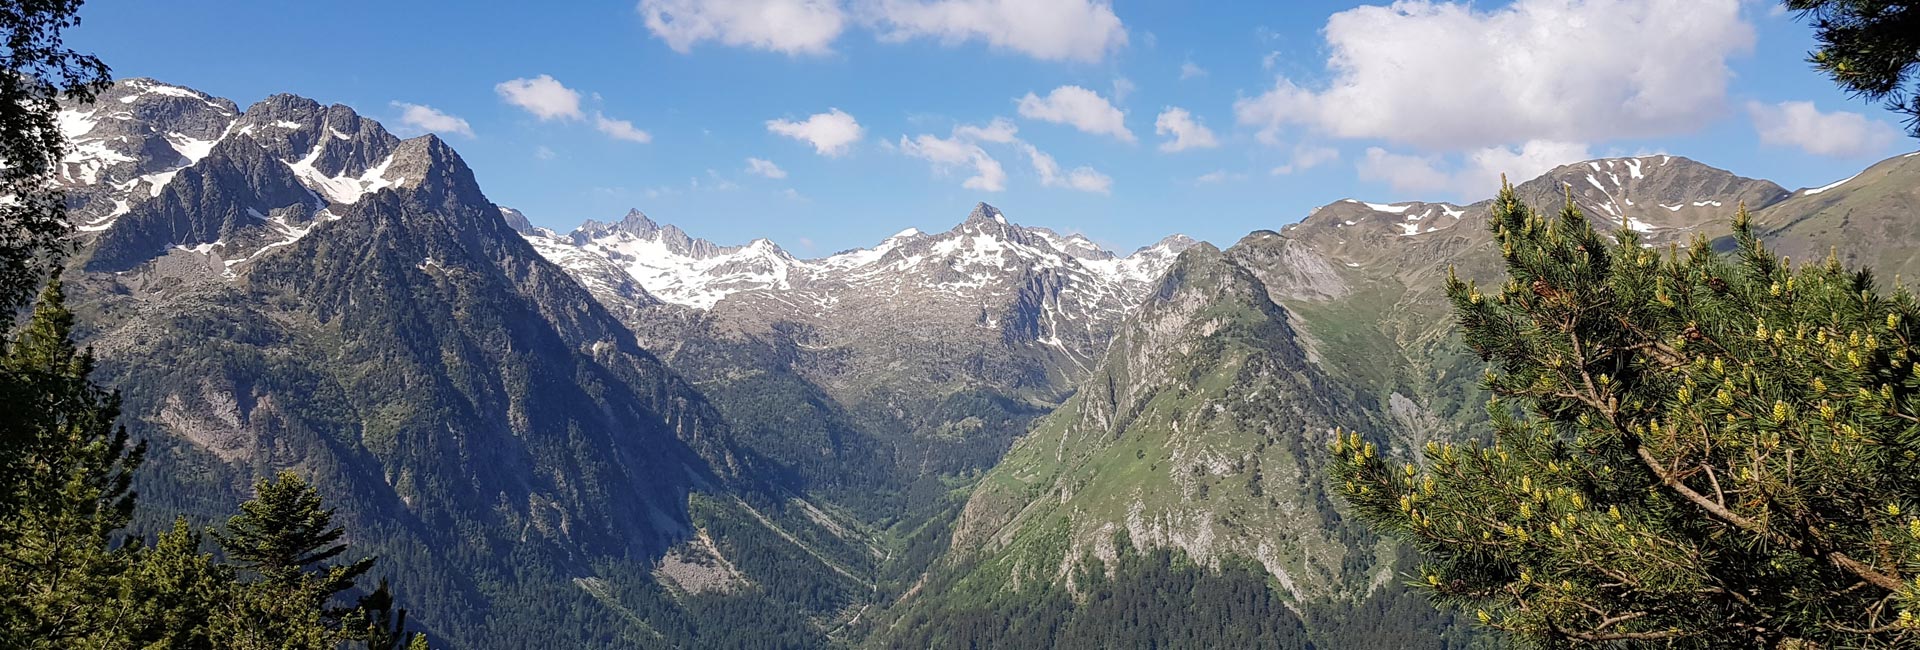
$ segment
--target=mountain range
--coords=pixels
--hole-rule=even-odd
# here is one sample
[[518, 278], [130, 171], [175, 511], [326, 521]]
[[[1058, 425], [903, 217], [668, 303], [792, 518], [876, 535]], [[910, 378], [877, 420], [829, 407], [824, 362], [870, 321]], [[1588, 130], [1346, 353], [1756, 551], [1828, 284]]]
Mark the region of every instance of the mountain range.
[[[982, 630], [1053, 605], [1052, 630], [1078, 630], [1071, 617], [1131, 597], [1107, 580], [1177, 581], [1199, 599], [1253, 585], [1262, 604], [1235, 616], [1290, 621], [1264, 638], [1279, 645], [1453, 647], [1467, 632], [1399, 587], [1406, 554], [1348, 521], [1326, 487], [1326, 445], [1335, 427], [1366, 431], [1390, 453], [1416, 459], [1424, 441], [1479, 436], [1478, 361], [1455, 341], [1440, 284], [1447, 270], [1487, 283], [1503, 279], [1486, 220], [1489, 204], [1332, 202], [1282, 229], [1257, 231], [1224, 249], [1177, 235], [1121, 256], [1081, 236], [1020, 224], [983, 202], [945, 233], [903, 231], [868, 247], [805, 260], [764, 239], [722, 246], [636, 212], [560, 234], [490, 201], [456, 151], [432, 134], [403, 140], [347, 107], [279, 94], [248, 107], [159, 81], [132, 78], [59, 116], [70, 150], [59, 172], [77, 232], [68, 285], [104, 382], [123, 391], [129, 428], [154, 442], [154, 458], [139, 479], [143, 502], [207, 517], [230, 510], [254, 476], [291, 466], [316, 479], [437, 641], [452, 647], [927, 647], [997, 638]], [[1910, 277], [1917, 259], [1920, 157], [1892, 158], [1834, 185], [1793, 191], [1668, 154], [1567, 164], [1515, 187], [1527, 203], [1550, 208], [1570, 201], [1604, 230], [1632, 229], [1654, 246], [1722, 235], [1732, 210], [1745, 204], [1774, 246], [1799, 258], [1828, 255]]]

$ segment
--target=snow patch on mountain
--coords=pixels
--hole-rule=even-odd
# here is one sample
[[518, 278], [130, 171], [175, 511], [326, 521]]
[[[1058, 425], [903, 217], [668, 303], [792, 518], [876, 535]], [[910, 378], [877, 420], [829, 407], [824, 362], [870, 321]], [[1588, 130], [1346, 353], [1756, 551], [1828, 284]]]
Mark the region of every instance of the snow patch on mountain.
[[1803, 195], [1815, 195], [1838, 187], [1857, 178], [1858, 174], [1853, 175], [1821, 187], [1803, 190]]
[[405, 177], [387, 178], [386, 173], [394, 159], [390, 153], [383, 161], [358, 176], [340, 175], [329, 176], [315, 167], [315, 162], [324, 151], [324, 144], [317, 144], [306, 157], [298, 161], [286, 163], [295, 176], [304, 185], [330, 202], [340, 204], [354, 204], [366, 195], [385, 188], [405, 186]]

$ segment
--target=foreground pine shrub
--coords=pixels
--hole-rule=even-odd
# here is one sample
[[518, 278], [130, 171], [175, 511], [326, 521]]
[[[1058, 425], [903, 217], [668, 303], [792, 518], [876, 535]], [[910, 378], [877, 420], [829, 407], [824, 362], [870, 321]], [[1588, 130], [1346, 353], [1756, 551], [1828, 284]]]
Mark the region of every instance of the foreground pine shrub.
[[1349, 504], [1376, 528], [1414, 544], [1428, 560], [1413, 580], [1441, 603], [1460, 607], [1524, 644], [1547, 646], [1610, 642], [1678, 647], [1879, 647], [1920, 645], [1920, 407], [1915, 300], [1902, 288], [1884, 296], [1868, 271], [1845, 269], [1836, 259], [1797, 268], [1760, 245], [1743, 208], [1734, 221], [1733, 254], [1718, 254], [1704, 237], [1684, 250], [1645, 249], [1629, 228], [1605, 238], [1571, 205], [1552, 218], [1521, 205], [1509, 185], [1498, 197], [1490, 224], [1505, 257], [1509, 281], [1492, 292], [1450, 276], [1447, 287], [1465, 342], [1488, 362], [1492, 445], [1429, 445], [1418, 466], [1390, 461], [1357, 435], [1343, 435], [1335, 445], [1338, 480]]

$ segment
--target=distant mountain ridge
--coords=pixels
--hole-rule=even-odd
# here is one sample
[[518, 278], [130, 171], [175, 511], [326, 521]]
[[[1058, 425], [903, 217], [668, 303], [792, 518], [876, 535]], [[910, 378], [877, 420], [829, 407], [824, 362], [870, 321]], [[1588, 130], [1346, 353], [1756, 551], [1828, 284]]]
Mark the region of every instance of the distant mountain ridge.
[[[553, 247], [569, 246], [596, 254], [622, 267], [653, 294], [668, 302], [708, 310], [732, 294], [749, 291], [827, 292], [855, 282], [861, 270], [887, 259], [889, 253], [915, 240], [942, 237], [910, 228], [867, 248], [855, 248], [819, 258], [800, 259], [767, 239], [756, 239], [746, 244], [726, 246], [691, 236], [672, 224], [658, 224], [636, 209], [615, 222], [588, 221], [567, 234], [527, 226], [521, 231], [561, 257], [573, 257]], [[1135, 284], [1147, 282], [1193, 240], [1177, 234], [1125, 256], [1106, 251], [1082, 234], [1061, 235], [1050, 229], [1012, 225], [998, 209], [983, 203], [948, 235], [976, 224], [970, 232], [985, 233], [1073, 259], [1090, 274], [1110, 283]], [[983, 228], [989, 223], [1006, 228]]]

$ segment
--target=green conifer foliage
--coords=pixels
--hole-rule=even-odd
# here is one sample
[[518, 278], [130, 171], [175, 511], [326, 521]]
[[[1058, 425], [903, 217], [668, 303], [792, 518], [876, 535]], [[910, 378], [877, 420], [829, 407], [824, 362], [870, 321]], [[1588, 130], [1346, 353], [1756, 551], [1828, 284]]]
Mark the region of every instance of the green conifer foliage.
[[0, 628], [0, 636], [33, 640], [27, 647], [60, 647], [114, 627], [119, 613], [114, 605], [132, 558], [131, 550], [113, 545], [110, 537], [130, 520], [134, 501], [129, 478], [144, 456], [145, 444], [130, 445], [126, 430], [116, 425], [119, 398], [89, 382], [93, 364], [91, 355], [76, 350], [71, 340], [72, 314], [66, 310], [59, 282], [50, 283], [43, 292], [31, 318], [0, 362], [0, 366], [21, 390], [8, 405], [14, 415], [6, 431], [10, 482], [0, 484], [15, 507], [0, 513]]
[[1813, 25], [1818, 46], [1808, 60], [1842, 88], [1863, 97], [1883, 102], [1889, 110], [1907, 115], [1908, 133], [1920, 138], [1920, 94], [1908, 85], [1916, 81], [1914, 70], [1920, 66], [1920, 3], [1913, 0], [1786, 0], [1785, 7]]
[[258, 574], [260, 579], [236, 588], [231, 607], [217, 614], [214, 623], [216, 645], [237, 648], [331, 648], [343, 641], [365, 635], [353, 610], [332, 605], [335, 595], [354, 586], [354, 581], [373, 566], [371, 557], [346, 564], [329, 564], [348, 549], [340, 542], [345, 530], [332, 524], [333, 510], [324, 507], [317, 490], [293, 471], [283, 471], [271, 479], [257, 481], [255, 498], [241, 505], [241, 513], [229, 519], [226, 532], [214, 534], [229, 558], [245, 569]]
[[1796, 267], [1759, 244], [1742, 208], [1734, 223], [1736, 251], [1723, 256], [1702, 238], [1686, 249], [1645, 249], [1630, 229], [1603, 236], [1571, 205], [1554, 218], [1529, 210], [1504, 186], [1489, 224], [1502, 248], [1510, 280], [1492, 292], [1450, 277], [1447, 286], [1466, 343], [1490, 363], [1492, 445], [1429, 445], [1419, 466], [1390, 461], [1359, 435], [1342, 435], [1334, 446], [1343, 493], [1354, 509], [1378, 528], [1413, 543], [1428, 559], [1413, 581], [1439, 601], [1473, 611], [1484, 624], [1540, 646], [1621, 641], [1683, 647], [1879, 647], [1920, 643], [1920, 442], [1920, 385], [1914, 344], [1920, 312], [1904, 289], [1883, 295], [1868, 272], [1846, 269], [1835, 260]]
[[154, 546], [141, 553], [130, 576], [125, 599], [129, 611], [124, 631], [131, 647], [159, 650], [212, 650], [211, 629], [214, 612], [223, 607], [234, 585], [234, 572], [230, 567], [216, 563], [211, 554], [202, 552], [205, 536], [182, 519], [177, 519], [171, 530], [160, 535]]

